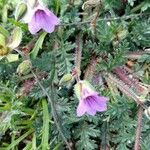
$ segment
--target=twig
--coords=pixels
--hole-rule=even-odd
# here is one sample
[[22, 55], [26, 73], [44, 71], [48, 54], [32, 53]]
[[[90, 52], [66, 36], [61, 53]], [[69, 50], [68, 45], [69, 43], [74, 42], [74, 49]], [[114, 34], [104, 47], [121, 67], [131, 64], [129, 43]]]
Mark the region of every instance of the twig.
[[100, 12], [101, 5], [99, 4], [96, 8], [96, 15], [95, 15], [93, 20], [91, 21], [91, 25], [92, 25], [94, 29], [94, 34], [96, 38], [96, 25]]
[[88, 65], [87, 66], [85, 70], [84, 79], [89, 79], [94, 75], [95, 71], [96, 67], [95, 69], [97, 62], [98, 64], [98, 58], [96, 56], [92, 56], [91, 60], [90, 60]]
[[46, 95], [51, 106], [52, 113], [54, 120], [54, 121], [59, 132], [62, 138], [66, 144], [69, 150], [72, 150], [68, 142], [67, 141], [67, 140], [64, 135], [59, 124], [57, 114], [55, 109], [54, 106], [53, 102], [51, 98], [48, 93], [40, 82], [38, 78], [34, 72], [33, 70], [31, 71], [35, 78], [40, 87], [45, 95]]
[[142, 120], [143, 110], [143, 109], [140, 105], [137, 116], [138, 121], [137, 119], [137, 126], [136, 130], [135, 141], [134, 150], [140, 150], [141, 149], [140, 146], [141, 139], [140, 141], [141, 137]]
[[[51, 106], [52, 113], [54, 120], [54, 121], [59, 132], [63, 140], [66, 144], [69, 150], [72, 150], [68, 142], [67, 141], [67, 140], [64, 135], [59, 124], [59, 123], [56, 111], [52, 100], [51, 99], [51, 98], [48, 93], [40, 82], [37, 76], [32, 69], [31, 72], [33, 75], [36, 81], [39, 85], [45, 95], [46, 95]], [[15, 49], [15, 51], [19, 53], [23, 58], [23, 59], [27, 59], [30, 60], [29, 56], [20, 51], [21, 50]]]
[[[97, 22], [102, 21], [108, 21], [121, 20], [125, 20], [138, 17], [141, 16], [146, 16], [150, 15], [150, 13], [142, 13], [138, 14], [130, 15], [127, 16], [117, 17], [103, 18], [97, 19]], [[63, 23], [58, 26], [66, 26], [81, 25], [85, 25], [91, 23], [91, 20], [87, 20], [89, 21], [78, 22], [72, 23], [68, 23], [64, 24], [66, 23], [63, 24]]]
[[118, 79], [110, 73], [106, 74], [108, 73], [104, 73], [105, 77], [106, 78], [107, 78], [113, 82], [118, 88], [118, 89], [128, 96], [129, 97], [130, 97], [139, 105], [144, 109], [147, 109], [147, 106], [142, 102], [141, 102], [139, 97], [134, 93], [132, 89], [130, 89], [130, 87], [125, 84], [125, 83]]
[[78, 35], [76, 37], [76, 45], [77, 45], [75, 53], [75, 62], [76, 76], [76, 80], [79, 81], [80, 79], [81, 70], [80, 72], [81, 65], [81, 61], [82, 51], [82, 42], [81, 35], [79, 32]]
[[138, 59], [144, 54], [150, 54], [150, 50], [148, 49], [147, 49], [143, 51], [141, 50], [142, 51], [129, 52], [128, 53], [123, 56], [130, 59]]

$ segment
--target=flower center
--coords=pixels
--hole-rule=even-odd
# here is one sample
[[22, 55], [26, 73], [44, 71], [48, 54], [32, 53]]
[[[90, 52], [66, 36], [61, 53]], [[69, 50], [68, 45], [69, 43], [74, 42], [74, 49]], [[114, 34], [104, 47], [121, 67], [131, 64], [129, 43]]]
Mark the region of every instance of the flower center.
[[42, 10], [38, 9], [35, 14], [37, 17], [37, 15], [41, 17], [43, 17], [44, 13], [45, 14], [44, 10]]

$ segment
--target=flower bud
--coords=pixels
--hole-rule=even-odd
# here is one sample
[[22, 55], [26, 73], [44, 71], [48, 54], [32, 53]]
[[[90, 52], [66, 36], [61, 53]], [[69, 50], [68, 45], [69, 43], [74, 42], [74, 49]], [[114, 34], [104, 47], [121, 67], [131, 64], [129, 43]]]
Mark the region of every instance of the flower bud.
[[8, 49], [10, 48], [4, 47], [1, 45], [0, 46], [0, 56], [3, 56], [8, 54], [10, 50]]
[[120, 31], [119, 31], [117, 35], [119, 40], [121, 41], [122, 40], [127, 36], [128, 32], [127, 30], [122, 30]]
[[37, 5], [38, 1], [39, 0], [27, 0], [27, 4], [32, 8], [33, 8]]
[[5, 47], [6, 45], [5, 46], [6, 43], [6, 39], [4, 35], [2, 34], [0, 34], [0, 46], [1, 46]]
[[24, 3], [20, 3], [17, 8], [15, 14], [15, 18], [17, 21], [23, 18], [23, 17], [27, 11], [27, 5]]
[[[9, 49], [10, 48], [6, 47], [6, 37], [2, 34], [0, 34], [0, 56], [3, 56], [8, 54], [9, 53]], [[0, 59], [2, 58], [4, 57], [0, 57]]]
[[11, 49], [13, 49], [19, 46], [20, 43], [22, 39], [22, 32], [21, 28], [17, 27], [13, 30], [13, 31], [12, 35], [9, 40], [9, 42], [7, 46]]
[[67, 84], [68, 82], [72, 80], [72, 75], [70, 74], [65, 74], [61, 79], [59, 83], [59, 85]]
[[7, 57], [8, 62], [13, 62], [18, 61], [19, 57], [19, 54], [9, 54], [5, 57]]
[[28, 74], [31, 70], [31, 62], [29, 60], [25, 60], [20, 64], [19, 65], [17, 69], [17, 73], [20, 75], [24, 75]]

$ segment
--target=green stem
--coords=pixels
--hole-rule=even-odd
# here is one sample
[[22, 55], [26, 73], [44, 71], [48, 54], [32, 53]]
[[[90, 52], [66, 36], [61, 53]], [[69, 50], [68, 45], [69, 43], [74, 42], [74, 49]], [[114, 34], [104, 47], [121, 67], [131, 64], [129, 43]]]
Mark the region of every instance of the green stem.
[[[71, 148], [68, 142], [67, 141], [66, 137], [64, 135], [60, 126], [58, 118], [55, 107], [54, 108], [54, 104], [51, 98], [48, 93], [40, 82], [36, 75], [33, 71], [31, 71], [35, 78], [40, 87], [45, 95], [46, 95], [51, 106], [52, 116], [53, 114], [54, 121], [59, 132], [62, 138], [68, 147], [69, 150], [71, 150]], [[54, 96], [52, 95], [51, 95], [52, 97]], [[51, 89], [52, 91], [52, 88]]]
[[[128, 16], [117, 17], [103, 18], [97, 19], [97, 22], [104, 21], [110, 21], [121, 20], [125, 20], [138, 17], [142, 16], [140, 17], [145, 16], [149, 16], [150, 14], [150, 13], [138, 13], [140, 14], [126, 15]], [[62, 26], [72, 26], [76, 25], [77, 26], [82, 25], [86, 25], [92, 22], [90, 21], [92, 20], [87, 20], [89, 21], [78, 22], [63, 24], [63, 23], [59, 25]]]
[[82, 43], [81, 34], [79, 33], [76, 37], [76, 43], [77, 47], [76, 48], [75, 63], [75, 68], [77, 72], [76, 77], [77, 82], [81, 80], [80, 79], [81, 69], [80, 70], [81, 66], [81, 62], [82, 50]]
[[135, 139], [134, 150], [140, 150], [141, 148], [140, 147], [141, 139], [140, 141], [141, 137], [141, 133], [142, 125], [142, 121], [143, 109], [140, 105], [137, 116], [138, 121], [137, 119], [137, 125]]

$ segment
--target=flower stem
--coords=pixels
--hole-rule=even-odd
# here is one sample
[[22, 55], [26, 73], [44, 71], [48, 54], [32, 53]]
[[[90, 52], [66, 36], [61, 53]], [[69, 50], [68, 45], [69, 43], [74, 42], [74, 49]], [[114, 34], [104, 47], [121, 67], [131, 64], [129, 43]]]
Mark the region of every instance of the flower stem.
[[54, 104], [50, 96], [43, 86], [40, 82], [38, 78], [34, 72], [35, 71], [31, 71], [35, 78], [40, 87], [44, 93], [47, 97], [48, 99], [49, 104], [50, 102], [53, 117], [54, 119], [54, 121], [59, 132], [62, 138], [66, 144], [69, 150], [72, 150], [69, 143], [68, 142], [66, 138], [63, 133], [59, 123], [57, 114], [55, 109]]
[[102, 74], [106, 76], [104, 77], [109, 79], [107, 80], [110, 80], [117, 86], [119, 90], [123, 92], [123, 93], [129, 97], [130, 97], [139, 105], [144, 109], [147, 109], [147, 107], [144, 103], [140, 101], [140, 99], [132, 89], [122, 81], [117, 78], [110, 73], [107, 74], [107, 73]]
[[[129, 15], [120, 17], [116, 17], [104, 18], [97, 19], [97, 22], [104, 21], [109, 21], [122, 20], [126, 20], [132, 18], [134, 18], [142, 16], [149, 16], [150, 14], [150, 13], [138, 13], [140, 14]], [[58, 26], [72, 26], [76, 25], [77, 26], [82, 25], [86, 25], [92, 22], [90, 21], [92, 20], [87, 20], [89, 21], [76, 22], [63, 24], [63, 23]]]
[[137, 116], [138, 121], [137, 119], [137, 125], [135, 139], [134, 150], [140, 150], [141, 148], [140, 147], [141, 139], [140, 141], [141, 135], [142, 121], [143, 109], [140, 105]]
[[[42, 89], [43, 93], [47, 96], [48, 101], [51, 107], [52, 113], [52, 115], [54, 119], [54, 121], [59, 132], [63, 140], [66, 144], [69, 150], [73, 150], [72, 149], [70, 145], [67, 140], [62, 131], [61, 126], [58, 119], [57, 112], [54, 105], [53, 101], [50, 96], [49, 94], [40, 82], [38, 77], [34, 71], [33, 70], [32, 68], [31, 72], [36, 81], [41, 89]], [[17, 51], [23, 58], [24, 59], [26, 60], [27, 59], [31, 61], [28, 55], [29, 54], [24, 54], [24, 53], [17, 49], [14, 50]]]
[[78, 83], [80, 80], [80, 76], [81, 72], [80, 67], [81, 69], [81, 63], [82, 49], [82, 42], [81, 35], [79, 32], [78, 35], [76, 37], [76, 46], [77, 44], [75, 55], [75, 67], [77, 74], [76, 75], [76, 79]]

